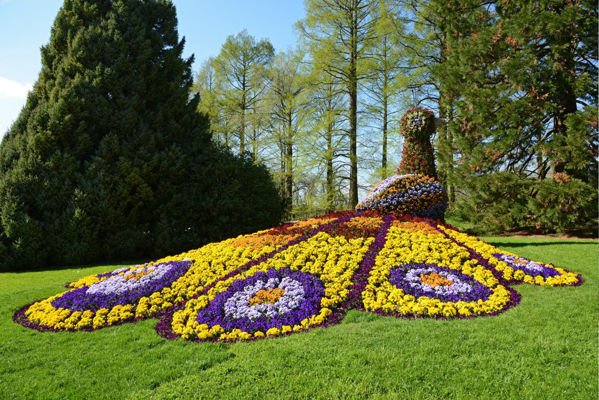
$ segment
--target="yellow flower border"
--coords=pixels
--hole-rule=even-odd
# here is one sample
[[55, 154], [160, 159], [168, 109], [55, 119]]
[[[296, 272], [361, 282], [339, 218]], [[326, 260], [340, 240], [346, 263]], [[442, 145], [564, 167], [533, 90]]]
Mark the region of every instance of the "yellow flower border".
[[[387, 235], [387, 241], [377, 257], [366, 288], [362, 294], [363, 305], [367, 311], [406, 316], [424, 316], [448, 318], [490, 314], [504, 310], [510, 304], [511, 296], [509, 290], [488, 270], [469, 257], [469, 252], [438, 233], [432, 233], [425, 222], [415, 224], [411, 222], [403, 224], [399, 222], [394, 224]], [[411, 296], [389, 282], [390, 271], [393, 267], [410, 263], [424, 264], [430, 263], [455, 270], [471, 277], [476, 281], [491, 289], [492, 293], [487, 300], [472, 301], [446, 302], [433, 298]]]
[[580, 283], [578, 275], [559, 267], [556, 267], [551, 264], [539, 263], [549, 268], [556, 270], [560, 275], [545, 278], [541, 276], [534, 277], [525, 273], [524, 271], [512, 268], [506, 263], [496, 258], [494, 254], [498, 253], [517, 257], [517, 255], [506, 251], [500, 250], [493, 246], [483, 242], [477, 238], [446, 227], [442, 225], [436, 226], [443, 232], [452, 238], [478, 253], [488, 262], [490, 266], [497, 270], [506, 281], [513, 283], [523, 282], [524, 283], [542, 286], [564, 286], [575, 285]]
[[[306, 241], [294, 245], [270, 259], [234, 277], [219, 282], [206, 293], [187, 302], [182, 310], [175, 311], [172, 321], [172, 329], [178, 335], [187, 340], [208, 340], [231, 341], [269, 336], [276, 336], [304, 330], [314, 326], [323, 324], [336, 308], [347, 298], [354, 274], [374, 238], [363, 238], [347, 239], [341, 235], [333, 237], [323, 231]], [[259, 331], [252, 333], [242, 331], [238, 329], [227, 332], [220, 326], [209, 327], [196, 321], [197, 313], [206, 306], [220, 293], [228, 289], [235, 280], [249, 277], [258, 272], [264, 272], [271, 269], [280, 269], [285, 267], [314, 275], [322, 281], [325, 289], [325, 295], [322, 299], [320, 313], [293, 326], [284, 326], [280, 329], [272, 328], [265, 332]]]
[[[301, 235], [295, 234], [273, 236], [268, 234], [273, 228], [211, 244], [178, 255], [165, 257], [148, 264], [152, 265], [188, 259], [193, 262], [188, 272], [171, 285], [149, 296], [140, 298], [136, 304], [117, 305], [111, 308], [102, 308], [98, 310], [73, 311], [63, 308], [55, 308], [50, 302], [67, 292], [63, 292], [32, 304], [25, 312], [25, 316], [32, 322], [42, 327], [57, 330], [81, 330], [98, 329], [132, 320], [152, 317], [176, 304], [182, 303], [196, 295], [205, 287], [247, 263], [280, 248]], [[90, 275], [70, 283], [68, 287], [74, 289], [100, 282], [108, 278], [108, 276], [98, 278], [98, 275]], [[302, 222], [293, 228], [318, 227], [334, 220], [337, 218], [313, 218]], [[252, 238], [264, 238], [264, 244], [257, 249]], [[240, 241], [247, 241], [247, 246], [241, 246]], [[133, 269], [144, 267], [138, 266]]]

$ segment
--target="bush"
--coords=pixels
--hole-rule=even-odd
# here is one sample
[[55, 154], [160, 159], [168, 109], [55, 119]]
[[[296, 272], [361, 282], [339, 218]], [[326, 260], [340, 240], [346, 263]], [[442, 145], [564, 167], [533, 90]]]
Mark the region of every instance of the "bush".
[[508, 173], [497, 173], [472, 178], [464, 184], [449, 212], [452, 217], [471, 223], [473, 232], [482, 233], [493, 233], [506, 231], [521, 230], [542, 233], [565, 232], [569, 230], [589, 227], [597, 223], [597, 190], [592, 185], [577, 179], [569, 178], [557, 181], [553, 179], [535, 180]]

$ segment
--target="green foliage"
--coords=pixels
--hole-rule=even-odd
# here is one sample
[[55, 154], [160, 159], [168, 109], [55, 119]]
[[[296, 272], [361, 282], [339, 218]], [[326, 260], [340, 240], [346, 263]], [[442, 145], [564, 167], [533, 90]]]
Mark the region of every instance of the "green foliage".
[[498, 232], [521, 229], [543, 233], [552, 232], [565, 232], [570, 229], [593, 226], [597, 219], [597, 188], [578, 179], [566, 178], [563, 182], [550, 179], [538, 180], [520, 177], [509, 173], [495, 173], [472, 178], [467, 183], [466, 189], [457, 198], [450, 211], [453, 217], [472, 224], [472, 232]]
[[305, 6], [307, 14], [306, 18], [298, 23], [298, 27], [301, 32], [309, 51], [313, 66], [317, 70], [321, 71], [332, 79], [332, 83], [342, 85], [347, 95], [347, 120], [348, 125], [347, 132], [349, 143], [347, 154], [349, 169], [349, 203], [351, 208], [355, 207], [358, 201], [358, 83], [366, 78], [369, 63], [365, 62], [372, 45], [372, 41], [376, 38], [376, 22], [375, 13], [377, 2], [370, 0], [356, 0], [348, 2], [334, 2], [323, 0], [307, 0]]
[[[448, 123], [440, 130], [436, 143], [440, 177], [448, 190], [450, 201], [456, 201], [453, 211], [462, 214], [480, 230], [515, 228], [535, 228], [546, 231], [569, 229], [575, 224], [588, 222], [596, 208], [589, 196], [597, 187], [597, 86], [591, 83], [597, 81], [597, 7], [591, 1], [501, 1], [481, 2], [472, 0], [458, 1], [434, 0], [416, 4], [414, 13], [423, 26], [435, 39], [437, 50], [434, 57], [427, 56], [426, 47], [413, 59], [426, 65], [437, 88], [436, 100], [440, 116]], [[545, 190], [564, 197], [551, 202], [544, 218], [539, 197]], [[489, 188], [484, 184], [498, 179], [497, 173], [512, 173], [513, 177], [500, 179], [509, 189], [498, 184]], [[572, 190], [571, 197], [576, 199], [577, 206], [566, 206], [567, 190]], [[412, 40], [412, 47], [420, 49], [422, 44]], [[575, 178], [560, 186], [556, 182]], [[509, 192], [514, 198], [503, 198]], [[509, 210], [510, 199], [514, 208]]]
[[[450, 128], [455, 136], [454, 150], [450, 146], [446, 151], [458, 150], [462, 162], [455, 177], [460, 181], [467, 180], [472, 173], [507, 171], [542, 179], [554, 172], [574, 173], [584, 157], [584, 164], [597, 164], [591, 149], [596, 136], [596, 129], [583, 128], [571, 119], [582, 120], [590, 113], [596, 113], [597, 89], [589, 81], [596, 81], [597, 71], [596, 27], [597, 9], [591, 1], [573, 2], [547, 0], [536, 2], [519, 1], [482, 3], [474, 1], [435, 1], [430, 4], [439, 22], [440, 33], [446, 38], [444, 60], [433, 69], [442, 93], [453, 100], [445, 106], [451, 110]], [[590, 175], [580, 179], [589, 181]]]
[[[66, 0], [55, 21], [49, 44], [42, 48], [42, 70], [23, 111], [0, 145], [0, 195], [2, 256], [0, 268], [16, 269], [124, 258], [141, 258], [179, 251], [213, 239], [270, 225], [279, 221], [280, 207], [268, 173], [261, 166], [249, 166], [246, 160], [236, 158], [213, 145], [210, 138], [208, 119], [197, 112], [197, 98], [189, 99], [192, 59], [182, 59], [184, 40], [178, 39], [176, 10], [170, 1], [149, 0], [144, 2], [129, 0], [108, 1]], [[260, 196], [274, 196], [271, 201]]]
[[[216, 98], [217, 103], [222, 109], [220, 113], [218, 127], [220, 131], [214, 133], [223, 135], [225, 144], [229, 146], [234, 136], [239, 142], [239, 153], [243, 154], [247, 149], [247, 142], [251, 143], [251, 152], [254, 159], [258, 161], [258, 136], [262, 131], [261, 126], [264, 122], [259, 118], [262, 114], [259, 110], [267, 84], [266, 69], [272, 62], [274, 55], [274, 49], [270, 41], [263, 39], [258, 41], [245, 30], [235, 35], [228, 36], [219, 54], [211, 64], [205, 65], [201, 74], [206, 75], [207, 70], [213, 69], [216, 84], [212, 89], [202, 86], [202, 81], [196, 88], [202, 92], [206, 93], [202, 103], [209, 102]], [[224, 119], [230, 120], [223, 124]]]

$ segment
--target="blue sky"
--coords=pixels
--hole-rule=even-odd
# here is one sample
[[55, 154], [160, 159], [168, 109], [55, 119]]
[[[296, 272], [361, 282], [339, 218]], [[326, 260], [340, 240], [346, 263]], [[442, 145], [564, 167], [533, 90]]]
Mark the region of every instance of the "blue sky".
[[[208, 57], [217, 55], [227, 36], [245, 29], [258, 39], [268, 38], [277, 50], [286, 50], [295, 46], [297, 39], [293, 24], [304, 16], [303, 0], [173, 0], [177, 8], [180, 36], [185, 36], [186, 42], [185, 57], [195, 53], [194, 73]], [[53, 21], [62, 4], [62, 0], [0, 0], [0, 136], [4, 133], [16, 118], [25, 102], [27, 92], [36, 80], [41, 67], [40, 47], [48, 42]]]

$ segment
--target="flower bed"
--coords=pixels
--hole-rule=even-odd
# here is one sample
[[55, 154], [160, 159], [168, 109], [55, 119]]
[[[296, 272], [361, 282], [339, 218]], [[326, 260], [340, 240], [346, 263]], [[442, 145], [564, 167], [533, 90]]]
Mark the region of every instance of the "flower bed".
[[[498, 249], [435, 220], [382, 212], [373, 209], [366, 211], [340, 212], [227, 240], [151, 263], [86, 277], [67, 285], [69, 290], [23, 308], [14, 314], [15, 321], [27, 327], [40, 330], [90, 330], [158, 316], [157, 332], [165, 337], [197, 341], [233, 341], [279, 336], [336, 323], [352, 308], [403, 318], [468, 318], [500, 313], [517, 304], [520, 297], [508, 284], [515, 283], [555, 286], [581, 284], [581, 277], [562, 268], [528, 260]], [[370, 201], [390, 188], [395, 181], [391, 178], [379, 192], [373, 191]]]
[[397, 221], [389, 232], [385, 246], [379, 254], [363, 295], [364, 308], [369, 311], [405, 317], [469, 317], [475, 315], [488, 315], [503, 311], [516, 302], [516, 295], [506, 287], [487, 269], [472, 259], [467, 251], [434, 229], [426, 221], [408, 223]]
[[433, 178], [428, 176], [415, 174], [409, 174], [405, 175], [393, 175], [375, 185], [373, 189], [368, 193], [363, 201], [357, 204], [356, 210], [375, 210], [384, 213], [408, 214], [416, 216], [438, 219], [442, 219], [447, 207], [447, 195], [442, 185]]
[[582, 278], [578, 275], [561, 268], [548, 264], [534, 262], [505, 251], [502, 251], [472, 236], [460, 232], [448, 226], [442, 225], [438, 225], [439, 230], [463, 247], [479, 255], [488, 262], [488, 267], [503, 279], [510, 283], [522, 283], [551, 286], [574, 286], [582, 283]]

